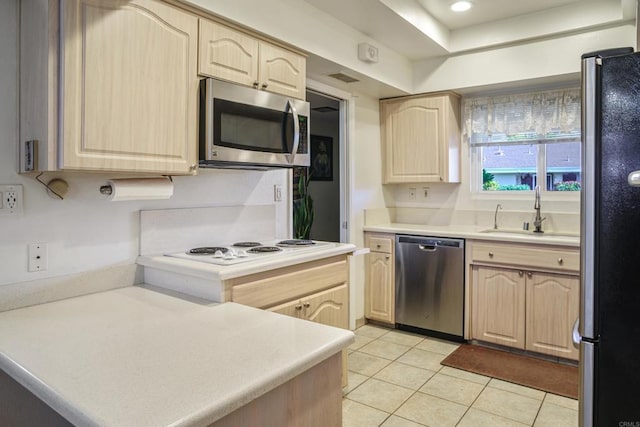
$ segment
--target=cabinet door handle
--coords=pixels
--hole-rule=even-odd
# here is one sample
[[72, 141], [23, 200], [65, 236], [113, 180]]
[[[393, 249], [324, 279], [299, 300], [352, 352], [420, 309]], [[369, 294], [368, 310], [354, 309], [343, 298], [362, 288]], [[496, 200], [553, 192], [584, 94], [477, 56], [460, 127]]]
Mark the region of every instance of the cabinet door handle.
[[558, 263], [558, 264], [562, 265], [563, 263], [563, 259], [561, 256], [560, 259], [559, 257], [557, 261]]
[[527, 275], [530, 279], [532, 277], [533, 273], [531, 272], [527, 272]]
[[308, 308], [310, 307], [310, 303], [308, 302], [306, 302], [303, 304], [304, 308]]
[[379, 250], [381, 248], [381, 244], [378, 244], [376, 245]]
[[386, 260], [389, 260], [390, 258], [389, 254], [388, 256], [387, 254], [385, 257]]
[[297, 311], [302, 310], [302, 306], [303, 305], [299, 304], [295, 306], [295, 308]]
[[268, 84], [267, 83], [263, 83], [261, 87], [262, 89], [266, 89], [268, 86]]
[[253, 86], [254, 88], [258, 88], [259, 84], [259, 81], [254, 81]]
[[494, 257], [494, 253], [493, 252], [489, 252], [488, 254], [490, 258], [493, 258]]
[[519, 271], [518, 273], [520, 277], [523, 277], [524, 273], [523, 271]]

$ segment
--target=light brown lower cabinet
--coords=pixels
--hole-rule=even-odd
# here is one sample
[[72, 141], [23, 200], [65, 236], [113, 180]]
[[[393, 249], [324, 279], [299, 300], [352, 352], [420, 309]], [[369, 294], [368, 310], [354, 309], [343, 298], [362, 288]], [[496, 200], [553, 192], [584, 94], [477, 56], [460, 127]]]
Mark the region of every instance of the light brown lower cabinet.
[[[339, 328], [349, 329], [349, 299], [347, 254], [332, 257], [245, 276], [225, 281], [225, 290], [229, 295], [224, 299], [235, 302]], [[342, 353], [342, 378], [343, 386], [347, 386], [347, 353], [345, 349]]]
[[580, 350], [573, 345], [572, 336], [573, 325], [579, 314], [580, 283], [579, 276], [533, 272], [530, 277], [527, 272], [526, 295], [526, 349], [555, 356], [578, 360]]
[[284, 384], [252, 401], [211, 425], [213, 427], [258, 426], [264, 425], [290, 427], [302, 426], [309, 427], [342, 426], [342, 390], [340, 383], [339, 367], [341, 363], [340, 356], [337, 354], [311, 368]]
[[394, 243], [395, 235], [389, 234], [380, 234], [366, 233], [365, 238], [365, 244], [371, 251], [367, 256], [366, 262], [365, 299], [365, 318], [394, 325], [395, 321], [395, 253]]
[[525, 349], [525, 283], [524, 272], [521, 276], [517, 270], [488, 267], [475, 267], [473, 309], [474, 316], [472, 330], [472, 338], [520, 349]]
[[346, 284], [328, 290], [316, 293], [294, 301], [270, 308], [269, 310], [279, 313], [331, 326], [342, 327], [348, 322], [348, 289]]
[[573, 323], [578, 316], [579, 304], [579, 277], [573, 275], [481, 266], [474, 266], [473, 290], [472, 303], [473, 307], [472, 338], [483, 341], [560, 357], [577, 360], [579, 356], [578, 349], [574, 347], [571, 337]]

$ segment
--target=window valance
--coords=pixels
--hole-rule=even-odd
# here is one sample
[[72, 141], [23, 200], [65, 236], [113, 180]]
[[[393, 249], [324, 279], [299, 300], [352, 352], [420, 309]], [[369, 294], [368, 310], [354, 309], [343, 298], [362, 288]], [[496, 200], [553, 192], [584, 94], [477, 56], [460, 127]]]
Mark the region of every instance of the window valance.
[[464, 124], [463, 135], [472, 146], [549, 143], [553, 142], [574, 141], [580, 139], [581, 131], [580, 98], [581, 94], [580, 87], [566, 89], [465, 99], [463, 106]]

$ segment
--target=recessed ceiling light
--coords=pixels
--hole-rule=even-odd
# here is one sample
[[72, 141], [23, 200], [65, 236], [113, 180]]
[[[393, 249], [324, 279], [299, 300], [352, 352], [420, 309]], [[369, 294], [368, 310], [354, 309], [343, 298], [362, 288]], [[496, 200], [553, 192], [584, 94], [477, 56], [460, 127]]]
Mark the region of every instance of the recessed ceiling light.
[[468, 10], [473, 6], [472, 2], [464, 0], [460, 1], [457, 1], [451, 4], [450, 7], [452, 11], [457, 12], [463, 12]]

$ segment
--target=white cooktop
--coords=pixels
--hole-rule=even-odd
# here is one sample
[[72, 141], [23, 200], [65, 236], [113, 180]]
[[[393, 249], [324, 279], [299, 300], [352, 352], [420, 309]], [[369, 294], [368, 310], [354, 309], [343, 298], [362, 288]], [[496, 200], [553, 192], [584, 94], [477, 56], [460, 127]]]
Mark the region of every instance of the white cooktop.
[[[178, 252], [166, 253], [163, 255], [171, 257], [184, 259], [197, 262], [220, 265], [233, 265], [248, 262], [270, 260], [277, 257], [283, 258], [298, 254], [326, 249], [336, 245], [336, 243], [320, 241], [313, 241], [308, 245], [297, 245], [295, 240], [273, 240], [254, 242], [259, 244], [252, 246], [245, 246], [241, 244], [246, 242], [238, 242], [230, 244], [214, 244], [196, 249], [210, 249], [209, 253], [200, 253], [194, 254], [190, 252], [193, 248]], [[262, 251], [266, 248], [278, 248], [273, 251]], [[287, 242], [293, 242], [293, 244], [287, 244]]]

